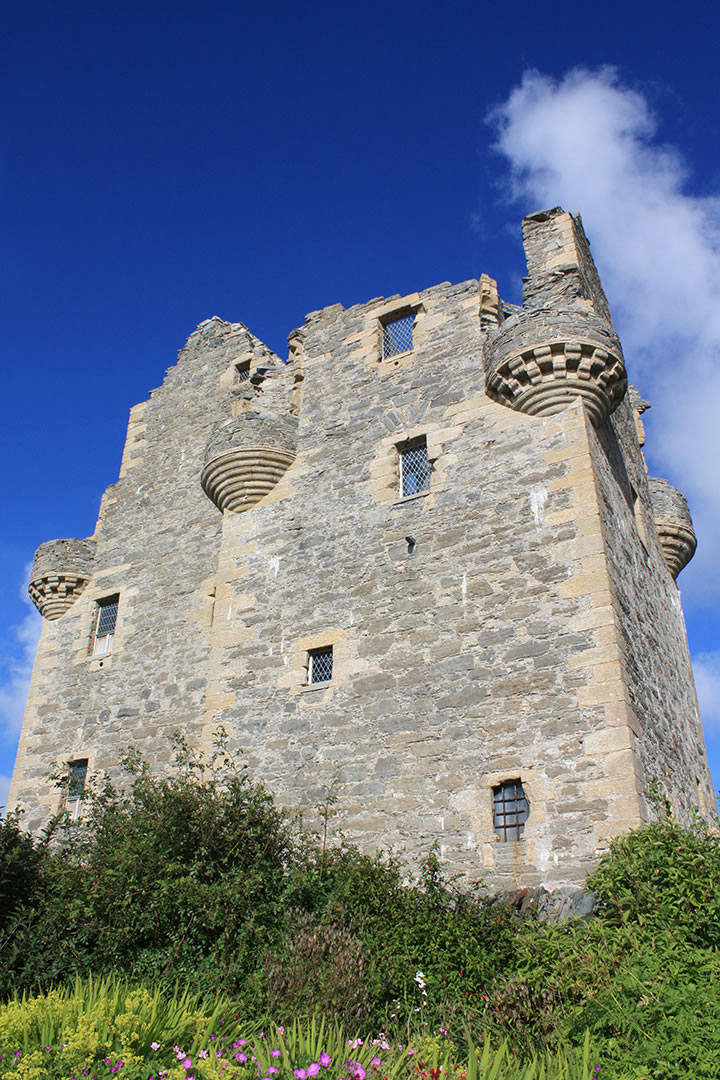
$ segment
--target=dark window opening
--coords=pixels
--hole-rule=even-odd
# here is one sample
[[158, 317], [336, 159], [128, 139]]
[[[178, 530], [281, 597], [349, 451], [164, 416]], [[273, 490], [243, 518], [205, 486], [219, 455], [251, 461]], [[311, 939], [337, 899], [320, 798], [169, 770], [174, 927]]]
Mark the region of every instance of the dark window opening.
[[88, 766], [88, 759], [77, 759], [67, 763], [68, 774], [67, 797], [68, 802], [73, 802], [81, 800], [84, 798]]
[[493, 819], [496, 835], [502, 841], [518, 840], [522, 834], [529, 815], [529, 804], [520, 779], [503, 782], [493, 789]]

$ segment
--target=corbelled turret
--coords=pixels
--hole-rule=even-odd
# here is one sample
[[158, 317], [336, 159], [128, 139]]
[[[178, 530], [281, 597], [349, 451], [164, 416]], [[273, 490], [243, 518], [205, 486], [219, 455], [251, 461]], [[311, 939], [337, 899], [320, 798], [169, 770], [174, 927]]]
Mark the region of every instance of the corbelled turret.
[[607, 303], [579, 217], [557, 208], [528, 216], [523, 223], [523, 236], [529, 274], [524, 286], [524, 304], [488, 336], [486, 386], [488, 396], [509, 407], [535, 416], [557, 413], [574, 399], [581, 399], [595, 428], [599, 426], [622, 400], [628, 386], [621, 346], [612, 326]]
[[648, 477], [654, 518], [659, 540], [668, 569], [674, 580], [695, 554], [697, 543], [690, 511], [685, 496], [665, 479], [654, 477]]
[[219, 429], [208, 444], [201, 480], [204, 491], [222, 512], [226, 510], [241, 512], [252, 507], [270, 492], [295, 459], [297, 435], [297, 417], [257, 411], [247, 411], [229, 421]]
[[95, 552], [94, 540], [70, 538], [49, 541], [40, 545], [35, 555], [29, 587], [29, 593], [33, 602], [43, 616], [50, 620], [58, 619], [68, 610], [84, 590], [91, 575]]

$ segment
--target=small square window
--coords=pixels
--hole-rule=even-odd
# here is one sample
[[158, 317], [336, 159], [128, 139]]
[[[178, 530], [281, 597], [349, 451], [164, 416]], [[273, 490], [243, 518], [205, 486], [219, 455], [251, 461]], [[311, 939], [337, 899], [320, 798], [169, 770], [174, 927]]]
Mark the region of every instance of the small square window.
[[311, 684], [330, 681], [332, 677], [333, 665], [333, 646], [328, 646], [320, 649], [313, 650], [308, 653], [308, 683]]
[[394, 317], [382, 323], [382, 358], [386, 359], [413, 350], [413, 342], [414, 314], [410, 313], [398, 317]]
[[250, 379], [250, 361], [239, 363], [235, 366], [236, 378], [236, 383], [242, 383]]
[[432, 467], [429, 461], [426, 440], [399, 448], [400, 460], [400, 492], [402, 496], [412, 495], [429, 490]]
[[518, 840], [522, 835], [525, 823], [529, 816], [529, 805], [521, 780], [517, 779], [504, 782], [493, 788], [493, 819], [495, 831], [498, 838], [503, 841]]
[[98, 601], [95, 628], [93, 637], [92, 656], [104, 656], [110, 653], [115, 630], [120, 596], [116, 595], [102, 600]]

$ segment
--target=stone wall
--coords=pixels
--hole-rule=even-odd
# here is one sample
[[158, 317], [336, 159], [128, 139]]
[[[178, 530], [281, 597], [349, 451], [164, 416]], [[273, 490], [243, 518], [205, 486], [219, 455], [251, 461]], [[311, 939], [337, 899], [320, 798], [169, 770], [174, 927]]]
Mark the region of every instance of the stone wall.
[[[52, 762], [88, 758], [91, 771], [116, 773], [125, 748], [135, 744], [158, 772], [168, 768], [173, 731], [208, 748], [218, 727], [282, 804], [316, 825], [315, 807], [333, 785], [340, 829], [367, 850], [396, 845], [417, 860], [437, 841], [448, 868], [502, 889], [577, 884], [611, 837], [648, 817], [647, 780], [671, 773], [683, 807], [706, 806], [710, 790], [677, 594], [658, 547], [632, 414], [624, 401], [624, 365], [579, 220], [555, 211], [526, 225], [531, 281], [524, 313], [502, 304], [490, 277], [313, 313], [290, 337], [290, 360], [285, 365], [243, 326], [210, 319], [195, 331], [159, 389], [132, 410], [120, 478], [103, 499], [88, 582], [63, 614], [44, 623], [11, 794], [37, 829], [62, 797], [44, 779]], [[503, 341], [531, 326], [543, 330], [536, 345], [568, 338], [568, 325], [606, 356], [599, 366], [577, 366], [574, 391], [559, 360], [542, 376], [566, 380], [548, 415], [529, 415], [487, 395], [486, 382]], [[500, 841], [492, 823], [493, 788], [504, 781], [521, 780], [531, 808], [521, 840]], [[427, 491], [401, 495], [402, 449], [423, 443], [432, 470]], [[91, 655], [99, 601], [119, 594], [118, 620], [109, 656]], [[413, 316], [412, 348], [384, 358], [381, 328], [396, 315]], [[332, 680], [313, 684], [307, 674], [313, 649], [333, 649]], [[582, 394], [589, 379], [594, 397], [586, 412]]]

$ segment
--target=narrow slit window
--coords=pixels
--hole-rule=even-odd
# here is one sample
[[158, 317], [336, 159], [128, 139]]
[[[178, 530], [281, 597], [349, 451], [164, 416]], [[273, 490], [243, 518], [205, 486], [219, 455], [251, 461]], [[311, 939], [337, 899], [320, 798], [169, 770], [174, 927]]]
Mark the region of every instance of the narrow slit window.
[[319, 649], [310, 651], [308, 655], [308, 682], [311, 684], [330, 681], [332, 677], [333, 665], [333, 647], [329, 646]]
[[529, 815], [529, 804], [523, 788], [522, 782], [518, 779], [504, 782], [493, 789], [493, 814], [494, 826], [497, 837], [502, 841], [518, 840], [522, 834]]
[[117, 619], [119, 595], [111, 597], [98, 601], [92, 652], [92, 656], [107, 656], [111, 650]]
[[382, 358], [386, 359], [413, 350], [413, 342], [414, 314], [410, 313], [382, 322]]
[[432, 467], [428, 458], [427, 444], [424, 440], [419, 442], [400, 448], [400, 492], [403, 497], [429, 490]]
[[85, 794], [88, 766], [88, 759], [77, 759], [67, 762], [68, 778], [66, 797], [66, 806], [74, 818], [78, 816]]

